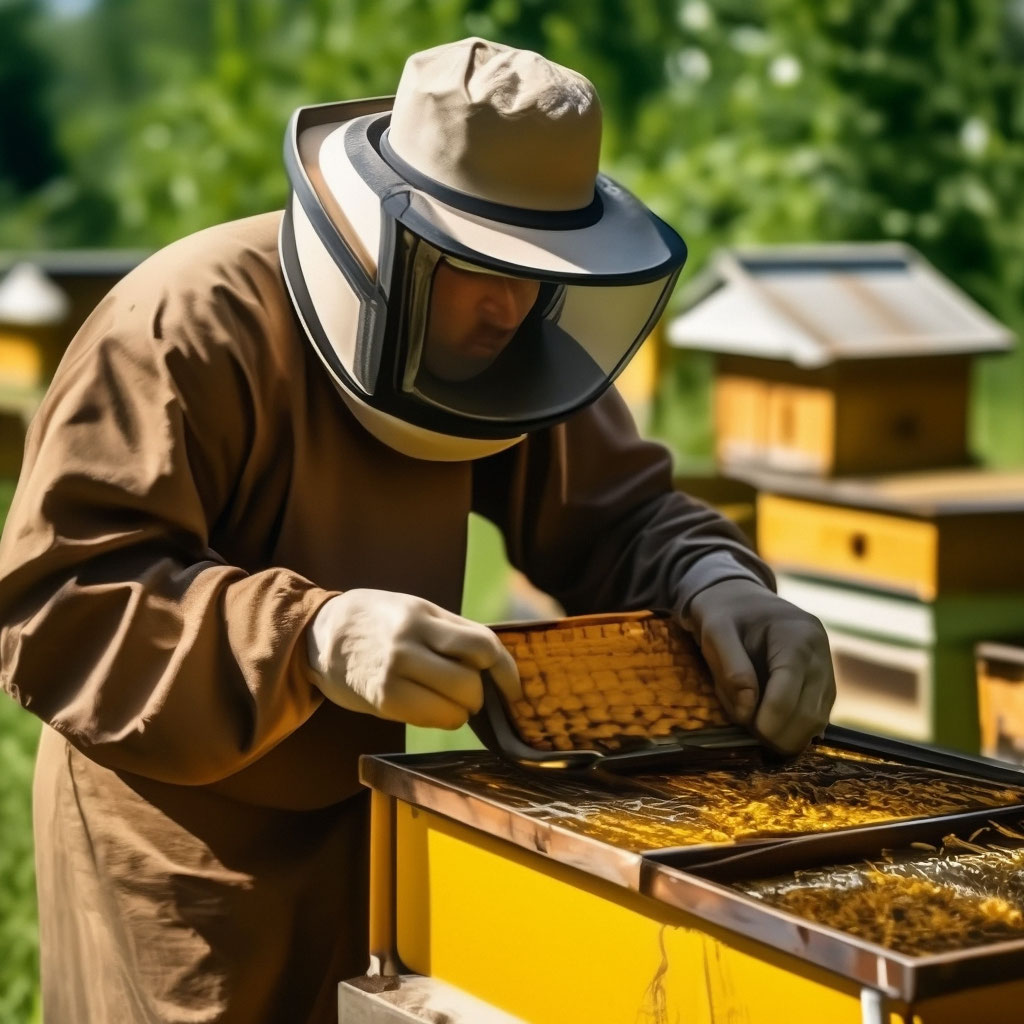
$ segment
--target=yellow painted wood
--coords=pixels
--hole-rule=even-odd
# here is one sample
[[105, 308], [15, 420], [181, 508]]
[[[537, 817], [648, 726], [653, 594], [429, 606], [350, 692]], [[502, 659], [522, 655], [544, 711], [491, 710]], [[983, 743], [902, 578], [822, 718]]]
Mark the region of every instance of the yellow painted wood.
[[824, 367], [804, 368], [778, 360], [722, 355], [716, 361], [716, 429], [720, 459], [834, 475], [861, 475], [969, 463], [967, 444], [969, 359], [963, 356], [916, 358], [870, 358], [841, 361]]
[[647, 407], [653, 399], [659, 372], [660, 330], [657, 326], [640, 346], [630, 361], [616, 380], [616, 386], [629, 406]]
[[1019, 978], [992, 985], [946, 994], [917, 1002], [906, 1013], [906, 1024], [1016, 1024], [1024, 1018], [1024, 980]]
[[762, 380], [723, 373], [715, 379], [713, 394], [717, 459], [720, 463], [762, 461], [766, 457], [768, 438], [768, 401], [769, 385]]
[[934, 600], [938, 587], [938, 530], [935, 523], [761, 493], [757, 501], [757, 531], [759, 552], [766, 560], [786, 569], [837, 576], [843, 579], [887, 587], [914, 594], [923, 600]]
[[[707, 924], [684, 913], [429, 812], [397, 802], [396, 914], [399, 957], [410, 970], [437, 977], [533, 1024], [723, 1024], [798, 1024], [827, 1021], [833, 1024], [860, 1024], [859, 987], [835, 974]], [[905, 1019], [894, 1012], [892, 1024]]]
[[0, 382], [4, 388], [35, 388], [40, 386], [43, 376], [43, 354], [39, 345], [35, 340], [5, 331], [0, 330]]
[[835, 446], [835, 395], [828, 389], [776, 383], [770, 386], [768, 396], [768, 464], [777, 468], [826, 474], [833, 469]]
[[394, 798], [374, 789], [371, 796], [369, 883], [369, 948], [372, 971], [378, 974], [394, 973], [393, 955], [395, 947], [394, 918]]
[[982, 733], [982, 752], [990, 756], [1005, 757], [1009, 752], [1007, 745], [1016, 753], [1018, 762], [1024, 758], [1024, 685], [983, 677], [980, 683], [979, 695]]
[[978, 701], [981, 736], [981, 752], [988, 756], [999, 757], [1024, 763], [1024, 664], [1015, 664], [1000, 659], [981, 656], [977, 660]]
[[[821, 1024], [861, 1024], [859, 987], [846, 979], [644, 897], [402, 801], [396, 801], [395, 911], [398, 954], [407, 969], [438, 978], [532, 1024]], [[1019, 1007], [1024, 1006], [1024, 978], [934, 997], [909, 1006], [888, 1001], [888, 1024], [959, 1024], [964, 1021], [1006, 1024], [1020, 1020]]]
[[714, 392], [717, 456], [723, 464], [751, 462], [779, 468], [828, 474], [833, 469], [835, 446], [835, 394], [828, 387], [813, 387], [724, 373], [715, 379]]

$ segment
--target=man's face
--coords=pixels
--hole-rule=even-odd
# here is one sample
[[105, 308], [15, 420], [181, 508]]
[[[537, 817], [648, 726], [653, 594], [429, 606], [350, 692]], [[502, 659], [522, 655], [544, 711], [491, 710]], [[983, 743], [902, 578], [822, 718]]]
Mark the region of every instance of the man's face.
[[461, 269], [441, 260], [435, 271], [423, 356], [425, 366], [435, 377], [452, 382], [466, 381], [487, 369], [507, 346], [537, 299], [540, 285], [535, 281]]

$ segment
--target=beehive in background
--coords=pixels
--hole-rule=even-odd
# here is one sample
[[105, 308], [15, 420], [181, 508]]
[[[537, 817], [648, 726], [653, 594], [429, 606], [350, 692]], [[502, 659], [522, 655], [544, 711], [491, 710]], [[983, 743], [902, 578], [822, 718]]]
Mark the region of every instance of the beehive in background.
[[83, 321], [111, 287], [143, 258], [143, 253], [114, 250], [75, 251], [13, 254], [0, 252], [0, 477], [16, 477], [20, 468], [26, 428], [68, 344]]
[[762, 468], [828, 476], [959, 465], [968, 462], [967, 417], [970, 360], [979, 354], [1008, 350], [1012, 334], [909, 247], [893, 244], [842, 244], [721, 251], [684, 297], [689, 309], [669, 323], [666, 339], [674, 347], [712, 352], [716, 357], [714, 388], [716, 458], [721, 469]]
[[[978, 644], [975, 651], [976, 659], [981, 740], [981, 752], [985, 755], [1024, 764], [1024, 640], [1020, 639], [1024, 630], [1018, 630], [1019, 636], [1012, 642], [997, 643], [987, 642]], [[995, 635], [996, 630], [988, 630], [985, 636]]]
[[39, 267], [29, 262], [21, 262], [14, 265], [0, 280], [0, 386], [4, 393], [37, 390], [45, 380], [47, 365], [52, 361], [51, 350], [57, 346], [61, 327], [66, 321], [71, 304], [65, 292]]
[[760, 553], [772, 564], [784, 570], [915, 597], [926, 602], [952, 594], [1017, 593], [1024, 591], [1024, 470], [965, 469], [940, 472], [898, 474], [843, 481], [815, 481], [782, 474], [759, 474], [749, 478], [757, 483], [757, 537]]
[[19, 469], [26, 427], [48, 379], [47, 371], [60, 344], [61, 329], [68, 315], [70, 303], [62, 289], [34, 264], [23, 261], [13, 266], [0, 281], [0, 476], [15, 476]]
[[645, 430], [649, 423], [659, 376], [661, 372], [660, 358], [663, 342], [663, 321], [659, 320], [615, 381], [615, 386], [626, 403], [640, 430]]
[[[828, 634], [839, 687], [831, 721], [975, 753], [980, 746], [974, 670], [974, 648], [980, 638], [1019, 632], [1024, 606], [1024, 592], [940, 596], [928, 603], [907, 596], [781, 572], [777, 573], [779, 595], [819, 616]], [[1024, 752], [1024, 730], [1019, 738]]]
[[1012, 334], [910, 248], [893, 243], [777, 247], [721, 252], [690, 290], [686, 311], [667, 326], [670, 345], [714, 353], [715, 444], [718, 470], [756, 489], [755, 530], [759, 552], [780, 575], [780, 593], [822, 619], [831, 640], [838, 692], [832, 720], [976, 752], [980, 740], [973, 649], [976, 642], [1024, 632], [1024, 471], [997, 472], [974, 466], [968, 447], [969, 375], [973, 358], [1011, 348]]
[[1024, 632], [1024, 547], [1018, 541], [1024, 530], [1024, 472], [966, 469], [846, 480], [824, 480], [765, 473], [758, 475], [757, 548], [777, 572], [780, 594], [819, 617], [829, 632], [838, 690], [832, 721], [977, 752], [979, 733], [973, 647], [980, 641]]

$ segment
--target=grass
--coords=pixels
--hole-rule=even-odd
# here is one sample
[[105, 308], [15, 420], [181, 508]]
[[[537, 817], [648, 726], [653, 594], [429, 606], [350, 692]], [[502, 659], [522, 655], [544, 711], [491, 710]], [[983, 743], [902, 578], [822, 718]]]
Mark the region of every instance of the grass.
[[35, 752], [41, 723], [7, 696], [0, 696], [0, 770], [3, 780], [0, 790], [0, 883], [0, 1022], [13, 1024], [39, 1020], [38, 967], [38, 935], [34, 867], [32, 847], [31, 789]]
[[[31, 789], [36, 747], [41, 726], [37, 720], [5, 695], [0, 695], [0, 838], [0, 928], [0, 1024], [22, 1024], [41, 1020], [38, 983], [38, 933], [32, 841]], [[5, 518], [14, 489], [13, 480], [0, 480], [0, 525]]]

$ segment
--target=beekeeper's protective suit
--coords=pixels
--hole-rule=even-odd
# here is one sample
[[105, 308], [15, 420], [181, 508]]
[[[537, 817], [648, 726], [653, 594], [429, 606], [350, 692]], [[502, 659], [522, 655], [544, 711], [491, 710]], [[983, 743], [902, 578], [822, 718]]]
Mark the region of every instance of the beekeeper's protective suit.
[[685, 255], [681, 240], [626, 191], [597, 173], [600, 111], [588, 81], [535, 55], [472, 39], [411, 57], [395, 98], [300, 109], [285, 143], [293, 194], [287, 210], [213, 228], [166, 247], [129, 275], [101, 302], [71, 344], [30, 432], [21, 480], [0, 547], [0, 671], [5, 689], [45, 721], [36, 776], [35, 815], [45, 1017], [50, 1022], [333, 1021], [337, 981], [366, 970], [365, 805], [355, 770], [359, 754], [401, 749], [404, 722], [457, 726], [479, 702], [482, 668], [512, 695], [519, 685], [514, 666], [490, 630], [459, 618], [468, 512], [475, 509], [501, 527], [512, 562], [571, 611], [671, 607], [695, 628], [734, 716], [750, 722], [759, 685], [764, 694], [753, 726], [777, 748], [796, 750], [825, 723], [833, 688], [820, 626], [773, 595], [770, 574], [726, 521], [672, 489], [664, 450], [640, 440], [611, 383], [659, 314]]

